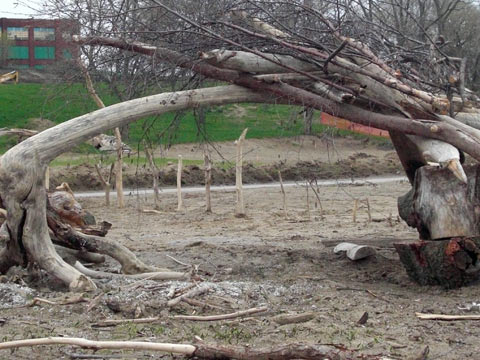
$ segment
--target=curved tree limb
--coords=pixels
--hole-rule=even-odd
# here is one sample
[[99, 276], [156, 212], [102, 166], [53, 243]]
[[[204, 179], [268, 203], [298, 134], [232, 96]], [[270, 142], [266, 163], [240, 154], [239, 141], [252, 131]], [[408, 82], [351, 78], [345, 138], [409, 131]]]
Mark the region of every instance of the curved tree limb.
[[67, 284], [71, 290], [81, 291], [95, 288], [94, 283], [62, 259], [56, 252], [49, 235], [46, 213], [46, 191], [44, 187], [44, 175], [47, 164], [55, 157], [91, 137], [106, 130], [121, 126], [142, 117], [204, 105], [218, 105], [237, 102], [271, 102], [275, 100], [272, 96], [261, 94], [236, 86], [227, 86], [155, 95], [118, 104], [84, 115], [42, 132], [13, 147], [0, 158], [0, 191], [7, 216], [5, 227], [8, 233], [7, 248], [0, 253], [0, 267], [3, 272], [14, 264], [25, 265], [30, 262], [36, 262], [44, 269]]

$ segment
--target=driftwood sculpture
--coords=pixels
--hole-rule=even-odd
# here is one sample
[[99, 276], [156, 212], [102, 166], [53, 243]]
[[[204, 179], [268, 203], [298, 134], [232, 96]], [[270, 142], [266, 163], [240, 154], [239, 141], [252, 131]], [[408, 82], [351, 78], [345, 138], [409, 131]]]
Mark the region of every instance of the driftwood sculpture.
[[[188, 37], [182, 38], [194, 48], [201, 45], [200, 54], [182, 53], [168, 47], [166, 40], [163, 47], [117, 38], [76, 36], [72, 41], [83, 46], [105, 46], [153, 57], [156, 63], [171, 64], [174, 74], [181, 68], [189, 73], [224, 82], [228, 85], [154, 95], [110, 106], [74, 119], [38, 134], [9, 150], [0, 160], [0, 192], [8, 215], [3, 227], [7, 245], [0, 255], [0, 270], [6, 270], [10, 265], [36, 261], [44, 270], [63, 280], [73, 291], [95, 287], [90, 279], [60, 258], [53, 247], [46, 218], [47, 204], [43, 177], [47, 164], [61, 153], [95, 135], [149, 115], [198, 107], [240, 102], [287, 103], [315, 109], [362, 124], [389, 131], [396, 150], [414, 189], [412, 207], [405, 206], [408, 220], [418, 228], [423, 237], [439, 239], [479, 235], [475, 225], [463, 233], [457, 233], [455, 228], [443, 226], [435, 228], [438, 221], [430, 218], [428, 207], [420, 206], [419, 193], [434, 210], [433, 197], [445, 198], [442, 206], [451, 207], [447, 194], [435, 186], [425, 186], [424, 166], [435, 162], [437, 168], [428, 171], [433, 185], [439, 179], [450, 176], [451, 192], [459, 193], [471, 188], [474, 175], [462, 167], [463, 152], [480, 161], [480, 120], [479, 99], [465, 88], [465, 67], [458, 61], [440, 52], [444, 60], [435, 64], [451, 76], [448, 94], [429, 84], [414, 67], [406, 68], [401, 61], [387, 62], [366, 44], [341, 33], [329, 15], [303, 2], [291, 1], [282, 4], [314, 19], [320, 28], [309, 38], [286, 27], [278, 28], [262, 19], [273, 17], [269, 12], [250, 7], [225, 13], [222, 19], [206, 24], [199, 24], [156, 0], [152, 0], [161, 11], [188, 25]], [[462, 240], [458, 248], [466, 250], [472, 261], [463, 260], [464, 268], [456, 267], [465, 274], [476, 262], [476, 250]], [[475, 197], [459, 195], [458, 199], [468, 202], [464, 209], [473, 220], [476, 215]], [[192, 27], [207, 41], [202, 42], [192, 35]], [[451, 216], [460, 216], [455, 211], [445, 212]], [[105, 244], [95, 237], [94, 244]], [[219, 43], [227, 47], [219, 51]], [[450, 246], [447, 261], [452, 255]], [[64, 233], [76, 235], [68, 229]]]

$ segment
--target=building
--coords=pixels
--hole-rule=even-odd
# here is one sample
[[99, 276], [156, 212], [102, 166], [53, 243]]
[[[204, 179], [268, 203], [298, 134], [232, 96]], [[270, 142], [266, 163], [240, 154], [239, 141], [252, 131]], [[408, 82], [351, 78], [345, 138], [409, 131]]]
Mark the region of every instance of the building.
[[0, 42], [0, 66], [18, 69], [34, 68], [39, 69], [43, 69], [49, 66], [65, 59], [69, 59], [76, 54], [76, 47], [69, 42], [71, 35], [78, 27], [75, 22], [69, 20], [55, 19], [20, 19], [0, 18], [1, 41]]

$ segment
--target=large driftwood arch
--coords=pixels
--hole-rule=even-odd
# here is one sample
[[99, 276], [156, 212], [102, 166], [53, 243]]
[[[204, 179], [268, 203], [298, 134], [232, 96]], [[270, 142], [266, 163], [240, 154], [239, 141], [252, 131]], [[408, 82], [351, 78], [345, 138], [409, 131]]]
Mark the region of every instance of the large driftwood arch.
[[46, 168], [50, 161], [72, 147], [100, 133], [126, 124], [142, 117], [206, 105], [218, 105], [239, 102], [273, 102], [271, 97], [233, 85], [228, 86], [161, 94], [133, 100], [108, 107], [76, 118], [45, 131], [22, 142], [5, 153], [0, 160], [0, 190], [2, 202], [7, 212], [7, 218], [2, 227], [2, 234], [6, 241], [6, 246], [0, 253], [0, 272], [4, 272], [14, 265], [24, 265], [33, 261], [50, 274], [62, 280], [71, 290], [80, 291], [94, 289], [95, 285], [91, 280], [61, 258], [57, 253], [49, 235], [46, 213], [47, 203], [44, 182]]
[[[402, 79], [393, 68], [376, 56], [366, 45], [340, 34], [334, 26], [319, 13], [319, 18], [330, 30], [334, 42], [342, 44], [333, 52], [307, 47], [259, 20], [252, 21], [245, 12], [237, 12], [237, 16], [255, 31], [233, 24], [229, 26], [250, 37], [274, 43], [283, 50], [278, 54], [268, 54], [228, 39], [192, 21], [157, 2], [160, 7], [197, 28], [241, 51], [213, 50], [200, 54], [199, 58], [192, 58], [168, 49], [127, 40], [99, 37], [74, 37], [73, 41], [81, 45], [114, 47], [154, 57], [159, 61], [166, 62], [206, 77], [235, 85], [157, 95], [121, 103], [74, 119], [34, 136], [8, 151], [0, 161], [0, 192], [8, 215], [2, 229], [8, 244], [0, 255], [0, 272], [12, 265], [36, 262], [49, 273], [61, 279], [73, 290], [94, 288], [93, 282], [62, 260], [55, 251], [49, 237], [45, 214], [46, 200], [43, 183], [45, 168], [51, 160], [68, 149], [101, 132], [124, 125], [140, 117], [199, 106], [243, 102], [271, 102], [288, 103], [316, 109], [359, 123], [390, 131], [399, 156], [412, 184], [418, 168], [427, 164], [426, 152], [435, 146], [434, 161], [449, 163], [454, 160], [461, 169], [459, 148], [480, 162], [480, 109], [469, 108], [470, 114], [457, 114], [456, 119], [445, 115], [454, 108], [454, 101], [413, 87], [415, 82]], [[459, 80], [459, 90], [463, 110], [465, 90]], [[283, 56], [285, 48], [299, 56]], [[458, 177], [463, 183], [467, 182], [463, 169]]]

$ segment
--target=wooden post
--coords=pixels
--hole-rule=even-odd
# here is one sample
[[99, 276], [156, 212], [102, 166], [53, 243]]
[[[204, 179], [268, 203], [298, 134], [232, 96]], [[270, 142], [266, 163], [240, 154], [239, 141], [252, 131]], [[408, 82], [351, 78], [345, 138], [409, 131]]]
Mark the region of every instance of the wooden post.
[[123, 159], [122, 141], [121, 134], [119, 128], [115, 128], [114, 131], [116, 139], [117, 144], [117, 148], [116, 150], [117, 154], [117, 158], [115, 164], [116, 186], [118, 205], [119, 208], [123, 208], [125, 205], [124, 201], [123, 184], [123, 162], [122, 157]]
[[315, 195], [318, 203], [320, 213], [320, 217], [323, 221], [324, 217], [323, 208], [319, 193], [319, 189], [318, 182], [315, 181], [317, 186], [317, 190], [313, 185], [313, 181], [312, 181], [309, 183], [311, 188]]
[[148, 161], [153, 173], [153, 180], [154, 202], [154, 209], [159, 210], [160, 208], [160, 197], [158, 183], [158, 178], [159, 170], [154, 161], [152, 153], [150, 152], [146, 143], [144, 145], [145, 156], [146, 155]]
[[311, 217], [310, 206], [309, 189], [308, 180], [306, 183], [306, 201], [307, 209], [307, 213], [309, 220]]
[[182, 192], [181, 187], [182, 168], [183, 164], [182, 155], [178, 155], [178, 160], [177, 179], [177, 198], [178, 204], [177, 211], [181, 211], [183, 208]]
[[96, 165], [95, 163], [95, 168], [100, 180], [102, 183], [104, 187], [105, 192], [105, 196], [106, 206], [109, 207], [110, 205], [110, 197], [111, 183], [110, 183], [113, 170], [114, 166], [114, 164], [111, 165], [109, 174], [108, 179], [108, 180], [105, 179], [101, 173], [100, 168], [97, 163]]
[[283, 197], [283, 209], [285, 218], [289, 218], [288, 217], [286, 206], [286, 195], [283, 184], [283, 180], [281, 175], [281, 171], [279, 169], [278, 173], [281, 190]]
[[353, 211], [353, 222], [356, 223], [357, 221], [357, 215], [358, 203], [358, 199], [356, 199], [354, 200]]
[[235, 143], [237, 148], [236, 167], [236, 202], [235, 217], [245, 217], [245, 210], [243, 194], [242, 174], [243, 160], [243, 145], [246, 135], [248, 128], [245, 128], [241, 134], [239, 138]]
[[212, 212], [211, 205], [211, 171], [212, 169], [210, 155], [205, 151], [204, 155], [205, 173], [205, 192], [206, 206], [206, 210], [207, 214]]
[[371, 213], [371, 209], [370, 205], [369, 198], [366, 198], [366, 202], [368, 215], [368, 221], [370, 224], [372, 220]]

